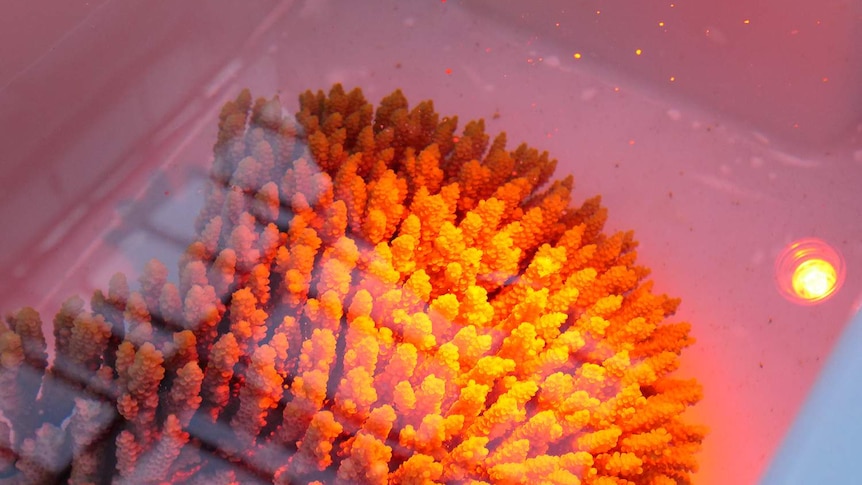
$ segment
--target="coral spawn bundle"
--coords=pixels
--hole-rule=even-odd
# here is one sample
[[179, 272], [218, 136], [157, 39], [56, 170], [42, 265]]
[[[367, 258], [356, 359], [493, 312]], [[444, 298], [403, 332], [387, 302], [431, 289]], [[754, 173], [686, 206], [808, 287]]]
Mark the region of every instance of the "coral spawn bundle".
[[637, 265], [633, 233], [603, 234], [606, 212], [596, 198], [571, 206], [572, 177], [551, 181], [556, 161], [525, 145], [507, 150], [505, 134], [490, 138], [482, 121], [468, 122], [460, 132], [456, 117], [440, 118], [429, 101], [411, 108], [398, 90], [373, 107], [358, 89], [347, 93], [337, 84], [328, 94], [305, 92], [296, 116], [285, 116], [279, 99], [253, 101], [247, 90], [223, 107], [211, 178], [192, 242], [181, 257], [175, 280], [162, 262], [151, 260], [133, 285], [120, 273], [88, 300], [70, 297], [53, 319], [54, 349], [49, 360], [40, 316], [29, 307], [7, 317], [0, 338], [0, 471], [4, 483], [275, 483], [412, 484], [451, 483], [689, 484], [705, 429], [682, 420], [683, 411], [702, 397], [697, 381], [673, 378], [681, 350], [692, 343], [688, 323], [668, 323], [679, 301], [652, 293], [647, 269]]

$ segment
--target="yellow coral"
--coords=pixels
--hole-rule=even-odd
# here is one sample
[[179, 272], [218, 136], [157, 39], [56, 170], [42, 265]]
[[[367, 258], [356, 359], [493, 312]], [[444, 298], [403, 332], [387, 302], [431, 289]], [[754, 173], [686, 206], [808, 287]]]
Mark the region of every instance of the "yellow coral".
[[[39, 315], [28, 308], [12, 315], [0, 332], [0, 408], [14, 429], [0, 426], [0, 442], [9, 442], [23, 480], [52, 481], [58, 471], [33, 460], [38, 453], [52, 459], [67, 440], [75, 451], [70, 475], [81, 482], [93, 481], [101, 465], [115, 464], [119, 480], [181, 482], [187, 479], [239, 481], [239, 473], [221, 469], [225, 461], [280, 483], [465, 483], [689, 483], [706, 429], [686, 423], [681, 414], [702, 397], [698, 383], [672, 378], [682, 349], [693, 343], [688, 323], [664, 323], [679, 301], [652, 293], [647, 269], [637, 266], [632, 232], [601, 233], [607, 214], [596, 196], [572, 208], [573, 178], [549, 181], [557, 161], [525, 145], [507, 151], [504, 133], [491, 140], [482, 121], [470, 122], [458, 134], [456, 117], [440, 118], [429, 101], [410, 109], [400, 90], [385, 98], [376, 111], [358, 89], [346, 93], [338, 84], [329, 93], [302, 93], [296, 119], [282, 116], [279, 99], [252, 101], [247, 90], [221, 110], [211, 185], [196, 224], [198, 235], [181, 258], [177, 283], [168, 282], [167, 267], [155, 260], [148, 263], [134, 292], [121, 273], [112, 278], [107, 296], [97, 291], [87, 311], [80, 299], [69, 299], [54, 319], [55, 361], [49, 368]], [[94, 444], [114, 407], [119, 414], [112, 446]]]

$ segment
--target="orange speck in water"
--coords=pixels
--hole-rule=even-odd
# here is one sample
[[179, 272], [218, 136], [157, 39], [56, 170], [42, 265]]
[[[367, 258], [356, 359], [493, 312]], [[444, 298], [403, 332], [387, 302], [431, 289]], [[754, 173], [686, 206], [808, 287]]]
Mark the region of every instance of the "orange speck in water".
[[659, 21], [658, 24], [659, 27], [663, 27], [665, 26], [665, 22], [661, 21]]
[[670, 82], [675, 82], [676, 79], [675, 76], [670, 76], [669, 79]]
[[640, 50], [639, 48], [635, 50], [635, 54], [638, 56], [640, 56], [642, 53], [643, 52], [641, 48]]
[[750, 24], [750, 19], [744, 19], [743, 22], [743, 24], [747, 24], [746, 25]]
[[577, 52], [573, 54], [573, 57], [576, 59], [581, 59], [582, 56], [581, 53]]
[[620, 92], [620, 88], [617, 86], [616, 86], [613, 88], [614, 92]]
[[632, 146], [636, 144], [634, 143], [636, 143], [634, 139], [629, 139], [628, 142], [629, 145]]
[[824, 84], [825, 83], [829, 82], [829, 78], [824, 76], [824, 78], [823, 76], [821, 80]]
[[445, 71], [445, 72], [447, 75], [451, 75], [452, 74], [452, 70], [451, 68], [447, 68]]

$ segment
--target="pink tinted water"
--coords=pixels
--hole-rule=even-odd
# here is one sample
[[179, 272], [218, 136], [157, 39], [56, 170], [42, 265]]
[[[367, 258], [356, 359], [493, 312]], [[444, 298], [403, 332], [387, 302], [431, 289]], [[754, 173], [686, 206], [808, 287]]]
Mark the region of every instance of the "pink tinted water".
[[[34, 303], [47, 317], [68, 294], [88, 295], [118, 270], [135, 275], [150, 257], [174, 262], [188, 239], [199, 206], [220, 104], [246, 86], [264, 97], [278, 92], [292, 111], [298, 91], [328, 87], [333, 81], [361, 87], [372, 102], [400, 86], [412, 102], [432, 97], [439, 112], [467, 119], [485, 117], [489, 131], [506, 130], [512, 144], [523, 141], [550, 151], [560, 161], [558, 174], [574, 173], [578, 199], [601, 193], [610, 212], [610, 229], [636, 229], [642, 263], [652, 267], [657, 289], [684, 298], [678, 318], [691, 321], [698, 344], [686, 353], [680, 374], [699, 377], [705, 387], [705, 399], [690, 415], [713, 428], [704, 446], [698, 483], [754, 483], [785, 432], [862, 292], [862, 235], [857, 184], [862, 180], [862, 120], [860, 116], [860, 11], [854, 3], [796, 1], [676, 3], [545, 2], [525, 9], [520, 2], [462, 1], [395, 2], [297, 1], [202, 2], [86, 1], [53, 2], [44, 0], [18, 4], [0, 18], [0, 146], [4, 147], [0, 175], [0, 268], [0, 312]], [[823, 304], [801, 307], [781, 298], [774, 283], [774, 259], [789, 243], [803, 237], [819, 237], [841, 252], [848, 268], [844, 289]]]

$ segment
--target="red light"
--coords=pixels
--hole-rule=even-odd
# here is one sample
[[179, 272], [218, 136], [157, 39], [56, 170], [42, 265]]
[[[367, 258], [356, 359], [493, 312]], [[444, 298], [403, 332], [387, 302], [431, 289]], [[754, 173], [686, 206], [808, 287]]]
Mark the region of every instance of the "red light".
[[845, 267], [843, 259], [838, 252], [824, 241], [813, 238], [809, 238], [796, 241], [785, 248], [779, 255], [776, 261], [776, 280], [779, 290], [783, 296], [791, 302], [803, 305], [817, 304], [829, 298], [837, 292], [843, 284], [845, 273]]

